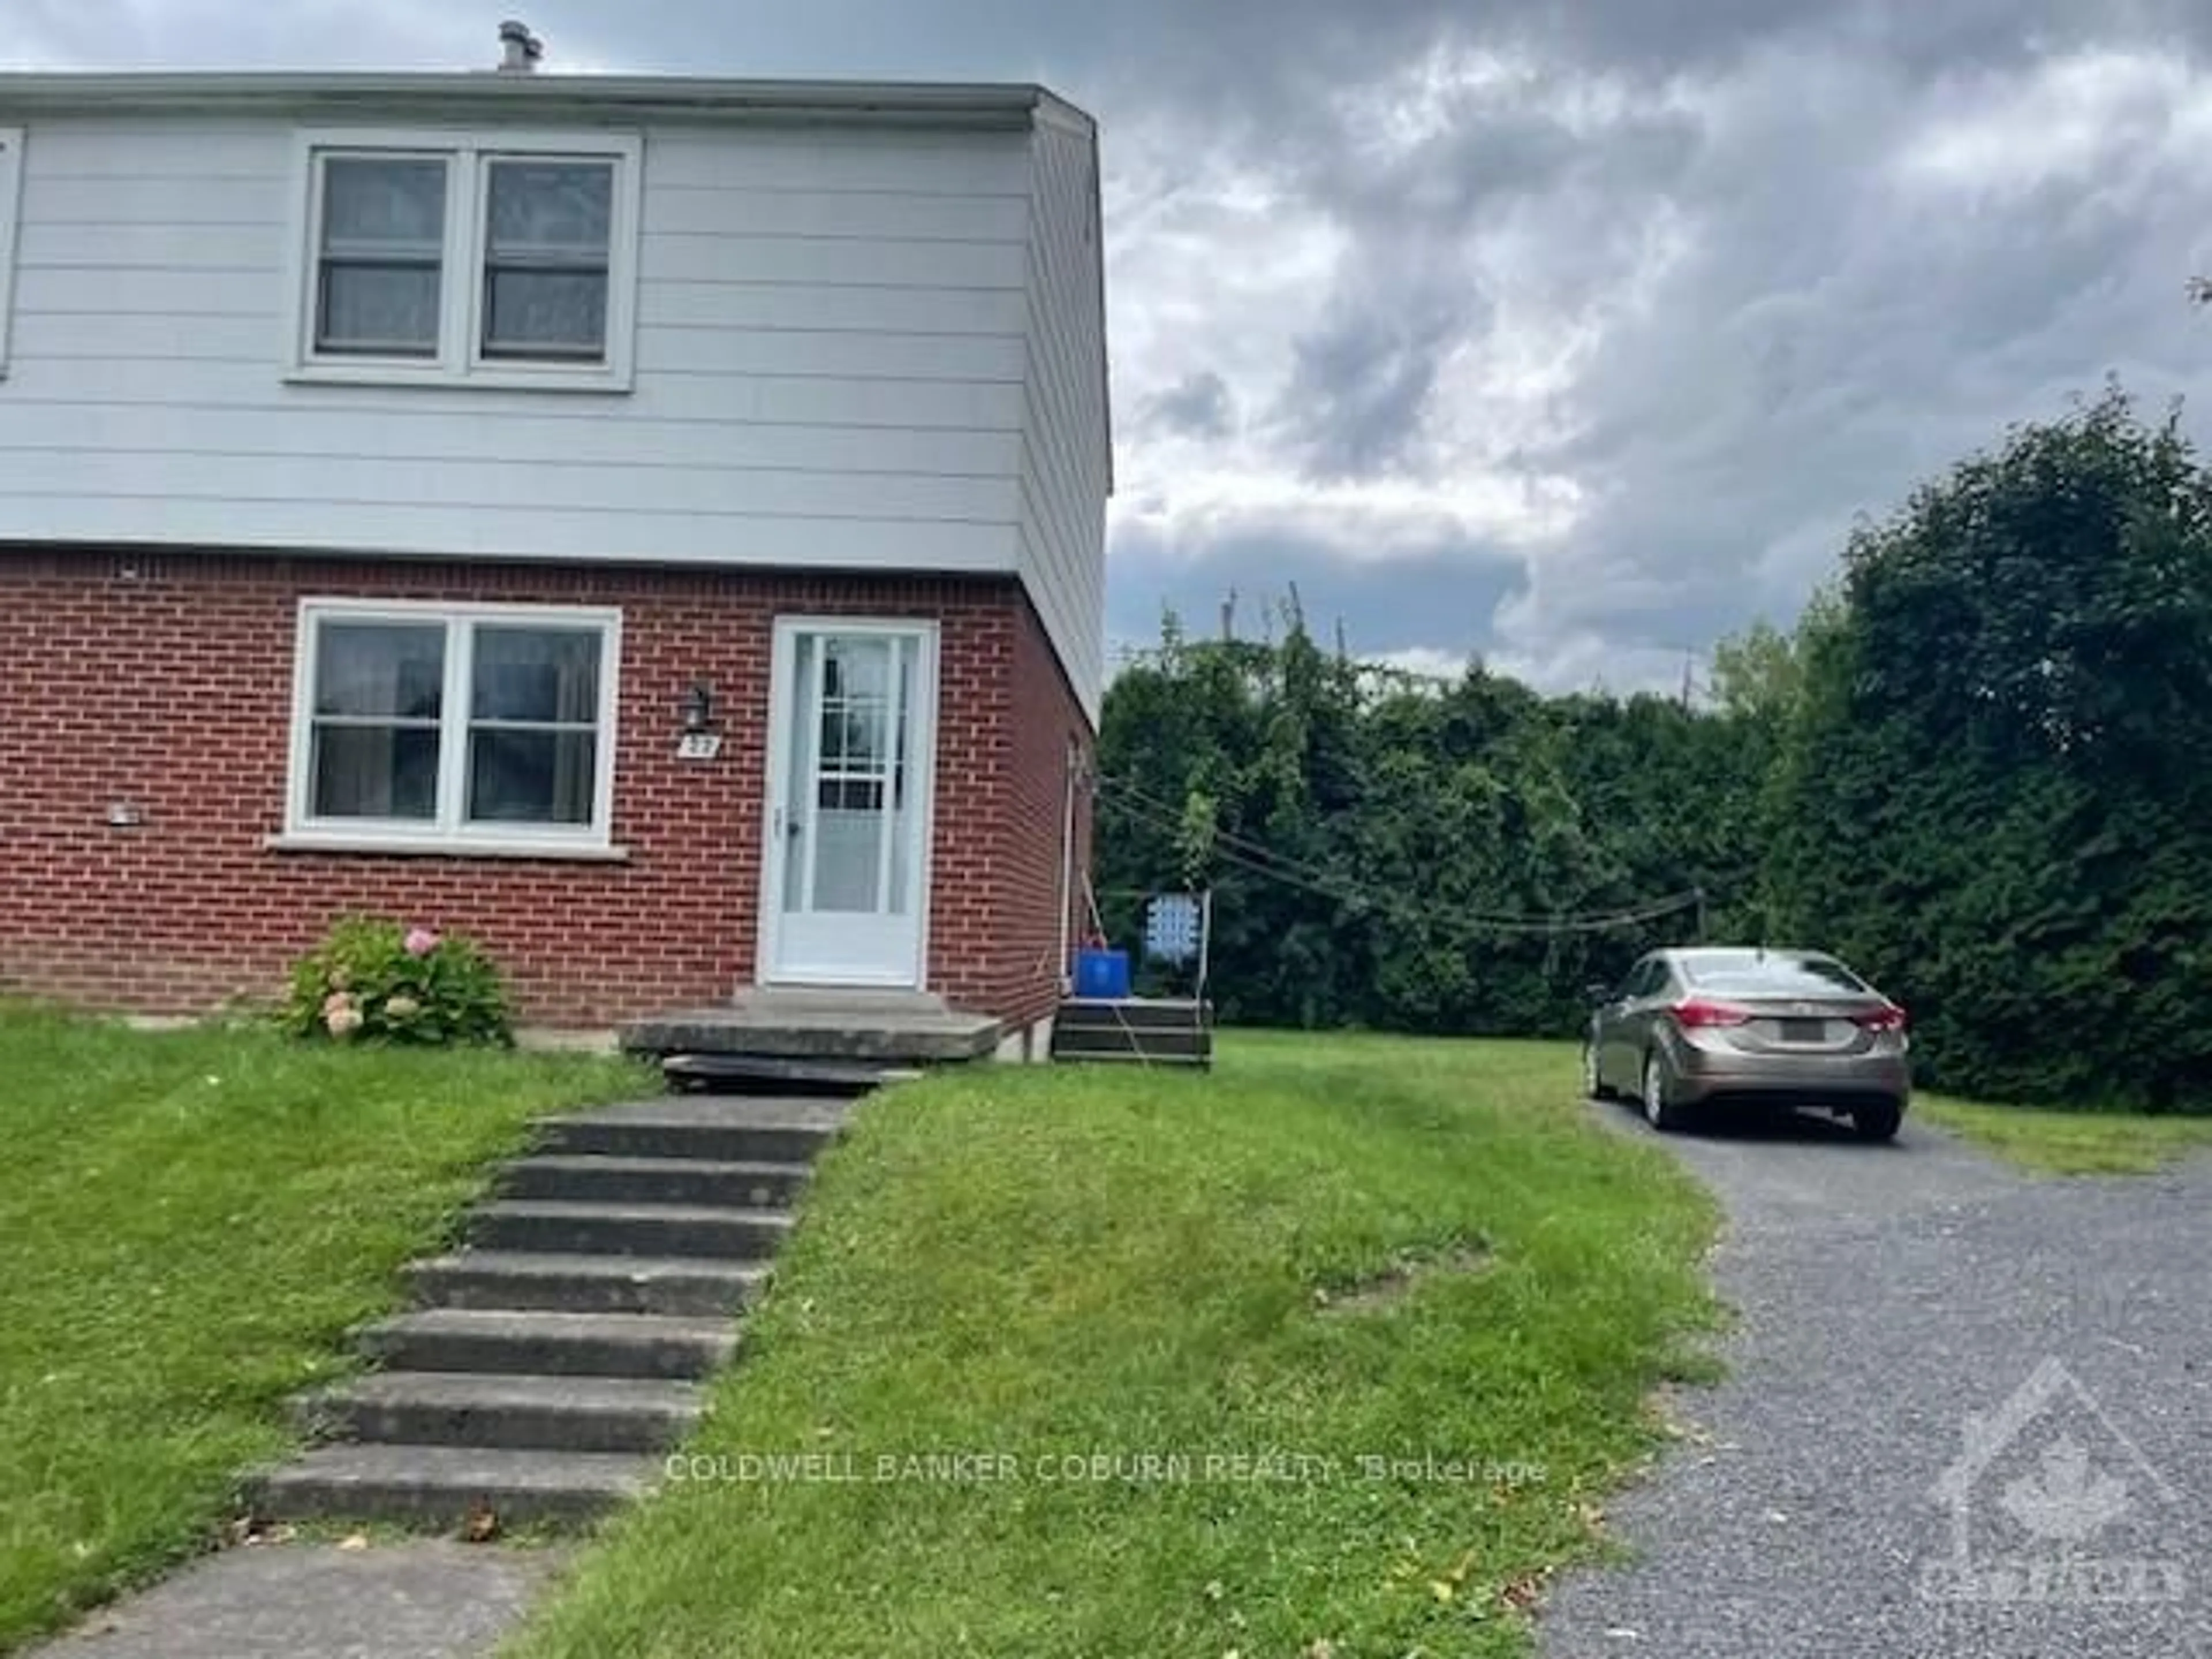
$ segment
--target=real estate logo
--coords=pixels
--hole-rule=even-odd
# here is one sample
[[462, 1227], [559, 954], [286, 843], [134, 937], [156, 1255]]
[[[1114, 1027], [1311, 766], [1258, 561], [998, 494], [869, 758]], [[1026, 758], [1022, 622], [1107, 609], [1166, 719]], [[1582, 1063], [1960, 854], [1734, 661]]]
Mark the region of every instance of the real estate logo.
[[1929, 1497], [1949, 1511], [1949, 1551], [1923, 1563], [1917, 1587], [1923, 1600], [1996, 1605], [2023, 1602], [2142, 1605], [2179, 1602], [2191, 1589], [2184, 1565], [2160, 1548], [2162, 1520], [2179, 1508], [2179, 1497], [2081, 1383], [2057, 1359], [2048, 1358], [1994, 1411], [1965, 1419], [1963, 1451], [1931, 1488]]

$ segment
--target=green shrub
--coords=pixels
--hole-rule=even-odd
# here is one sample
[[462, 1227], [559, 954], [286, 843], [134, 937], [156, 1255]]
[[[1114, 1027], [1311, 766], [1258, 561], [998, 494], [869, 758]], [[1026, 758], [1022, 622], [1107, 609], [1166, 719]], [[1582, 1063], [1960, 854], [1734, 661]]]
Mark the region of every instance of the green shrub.
[[325, 943], [295, 965], [280, 1022], [287, 1031], [298, 1037], [345, 1042], [379, 1041], [408, 1044], [476, 1043], [511, 1045], [510, 1012], [497, 971], [478, 946], [462, 936], [357, 916], [337, 923]]

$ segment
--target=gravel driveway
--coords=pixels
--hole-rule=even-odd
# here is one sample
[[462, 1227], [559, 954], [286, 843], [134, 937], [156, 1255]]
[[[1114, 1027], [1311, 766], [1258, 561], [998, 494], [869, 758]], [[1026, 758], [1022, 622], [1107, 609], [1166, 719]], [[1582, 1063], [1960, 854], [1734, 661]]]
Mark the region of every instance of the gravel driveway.
[[[1547, 1659], [2046, 1656], [2127, 1659], [2212, 1655], [2212, 1164], [2203, 1158], [2160, 1176], [2061, 1180], [2015, 1174], [1912, 1121], [1894, 1146], [1864, 1146], [1817, 1118], [1667, 1139], [1724, 1202], [1730, 1224], [1713, 1263], [1722, 1294], [1741, 1317], [1724, 1348], [1728, 1380], [1672, 1402], [1692, 1432], [1611, 1515], [1632, 1562], [1572, 1575], [1555, 1587], [1540, 1642]], [[1649, 1135], [1631, 1107], [1591, 1105], [1619, 1133]], [[1966, 1458], [1968, 1414], [1986, 1414], [1981, 1455]]]

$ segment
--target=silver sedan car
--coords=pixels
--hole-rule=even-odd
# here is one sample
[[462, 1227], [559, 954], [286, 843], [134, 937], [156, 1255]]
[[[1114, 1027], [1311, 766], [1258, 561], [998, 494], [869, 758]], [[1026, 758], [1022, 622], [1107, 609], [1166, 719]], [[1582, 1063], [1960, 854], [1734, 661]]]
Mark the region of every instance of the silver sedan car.
[[1832, 956], [1808, 951], [1731, 947], [1662, 950], [1644, 957], [1617, 987], [1591, 987], [1593, 1009], [1584, 1048], [1584, 1086], [1595, 1098], [1636, 1096], [1652, 1125], [1663, 1131], [1680, 1128], [1698, 1109], [1711, 1105], [1812, 1107], [1849, 1118], [1863, 1139], [1893, 1139], [1903, 1120], [1911, 1089], [1907, 1022], [1904, 1010]]

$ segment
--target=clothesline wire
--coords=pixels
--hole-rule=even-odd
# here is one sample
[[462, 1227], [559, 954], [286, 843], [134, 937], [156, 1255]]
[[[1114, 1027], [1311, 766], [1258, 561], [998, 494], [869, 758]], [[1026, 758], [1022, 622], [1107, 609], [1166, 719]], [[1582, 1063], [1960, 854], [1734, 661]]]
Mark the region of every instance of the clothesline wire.
[[[1415, 926], [1454, 925], [1471, 932], [1538, 936], [1603, 933], [1664, 918], [1704, 905], [1707, 896], [1695, 888], [1613, 911], [1584, 914], [1565, 912], [1542, 916], [1455, 910], [1447, 907], [1415, 907], [1394, 896], [1380, 895], [1282, 855], [1247, 837], [1217, 830], [1212, 834], [1212, 855], [1247, 872], [1355, 908], [1378, 913]], [[1121, 780], [1103, 774], [1099, 782], [1120, 809], [1164, 832], [1179, 833], [1184, 825], [1180, 812]], [[1096, 896], [1151, 897], [1151, 894], [1100, 893]]]

